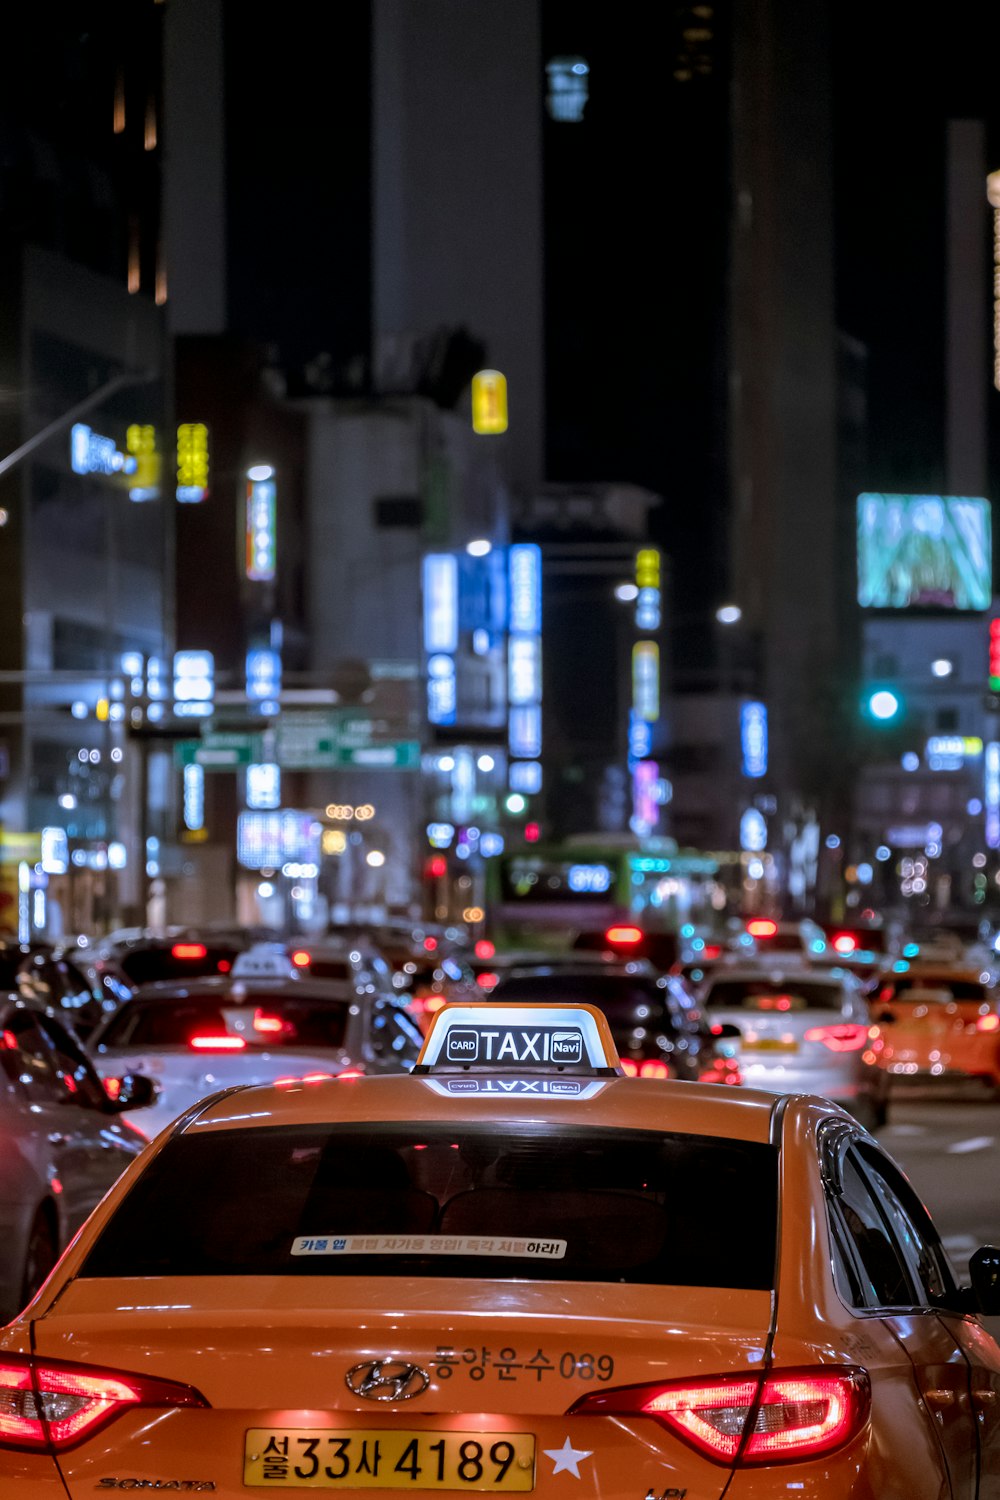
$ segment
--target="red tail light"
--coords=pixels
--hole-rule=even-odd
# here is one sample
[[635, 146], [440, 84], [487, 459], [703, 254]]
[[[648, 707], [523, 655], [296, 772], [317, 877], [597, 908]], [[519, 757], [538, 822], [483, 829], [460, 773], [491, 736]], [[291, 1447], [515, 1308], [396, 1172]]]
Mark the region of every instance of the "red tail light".
[[189, 1045], [193, 1050], [204, 1051], [235, 1052], [244, 1050], [246, 1046], [246, 1040], [239, 1036], [224, 1034], [216, 1035], [194, 1035], [189, 1040]]
[[819, 1026], [807, 1029], [804, 1035], [805, 1040], [811, 1042], [820, 1042], [830, 1050], [839, 1053], [859, 1050], [866, 1045], [869, 1038], [869, 1027], [859, 1024], [840, 1024], [842, 1025]]
[[37, 1359], [15, 1355], [0, 1356], [0, 1445], [21, 1449], [66, 1449], [87, 1438], [130, 1406], [151, 1407], [208, 1407], [208, 1403], [195, 1389], [178, 1383], [80, 1365]]
[[805, 1459], [828, 1454], [854, 1437], [866, 1423], [870, 1407], [870, 1385], [867, 1373], [858, 1367], [828, 1367], [750, 1375], [723, 1375], [709, 1381], [684, 1382], [628, 1387], [588, 1395], [571, 1407], [571, 1414], [646, 1415], [654, 1418], [713, 1461], [742, 1467]]
[[747, 923], [747, 933], [756, 938], [774, 937], [777, 932], [777, 923], [770, 919], [754, 919]]
[[207, 949], [205, 945], [200, 943], [177, 943], [172, 946], [171, 955], [174, 959], [189, 960], [201, 960], [207, 956]]
[[432, 936], [428, 936], [423, 941], [423, 946], [426, 952], [431, 953], [436, 952], [438, 947], [438, 940]]
[[339, 1080], [353, 1080], [364, 1076], [364, 1068], [353, 1067], [343, 1070], [340, 1074], [336, 1075]]
[[703, 950], [699, 956], [701, 960], [707, 962], [716, 960], [722, 955], [722, 949], [720, 945], [714, 944], [706, 944]]
[[280, 1034], [285, 1028], [285, 1023], [280, 1017], [268, 1015], [258, 1009], [254, 1013], [253, 1025], [254, 1031], [263, 1034]]
[[624, 1058], [619, 1059], [623, 1074], [628, 1077], [637, 1077], [639, 1072], [639, 1065], [635, 1060]]
[[476, 977], [476, 982], [479, 987], [486, 990], [490, 990], [495, 987], [499, 980], [499, 975], [491, 971], [483, 971]]
[[664, 1079], [669, 1077], [669, 1070], [666, 1064], [660, 1060], [652, 1059], [641, 1062], [639, 1069], [639, 1076]]
[[833, 939], [833, 946], [836, 952], [846, 955], [852, 953], [856, 950], [858, 945], [856, 937], [852, 934], [848, 933], [837, 933]]
[[102, 1079], [105, 1092], [110, 1100], [117, 1101], [119, 1097], [122, 1083], [121, 1077], [106, 1077]]
[[976, 1030], [983, 1033], [994, 1032], [1000, 1029], [1000, 1016], [994, 1013], [990, 1013], [979, 1017], [976, 1022]]
[[605, 939], [609, 944], [618, 945], [633, 945], [639, 943], [643, 936], [642, 930], [635, 926], [629, 925], [617, 925], [609, 928], [605, 934]]
[[495, 956], [495, 946], [492, 941], [485, 939], [480, 939], [475, 944], [474, 950], [475, 956], [481, 960], [488, 960]]
[[217, 971], [221, 974], [225, 974], [230, 972], [232, 968], [232, 962], [228, 959], [219, 959], [217, 966]]
[[304, 968], [309, 967], [311, 960], [311, 956], [309, 952], [305, 950], [294, 950], [291, 955], [291, 961], [294, 966], [298, 968]]

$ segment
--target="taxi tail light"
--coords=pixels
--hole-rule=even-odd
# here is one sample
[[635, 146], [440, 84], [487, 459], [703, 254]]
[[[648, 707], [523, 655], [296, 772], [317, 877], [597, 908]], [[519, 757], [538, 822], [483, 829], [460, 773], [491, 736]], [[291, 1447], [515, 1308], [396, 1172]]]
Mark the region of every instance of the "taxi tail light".
[[187, 960], [201, 960], [207, 956], [207, 949], [205, 945], [200, 943], [175, 943], [171, 950], [171, 956], [176, 959]]
[[809, 1028], [804, 1034], [804, 1040], [811, 1042], [820, 1042], [830, 1050], [838, 1053], [862, 1050], [869, 1040], [869, 1029], [865, 1024], [847, 1024], [820, 1026]]
[[292, 964], [298, 968], [307, 968], [311, 963], [311, 955], [307, 950], [299, 949], [292, 952], [290, 956]]
[[620, 1058], [620, 1064], [623, 1074], [628, 1077], [637, 1077], [639, 1073], [639, 1065], [636, 1061], [626, 1058]]
[[247, 1044], [243, 1037], [228, 1034], [206, 1035], [199, 1034], [189, 1038], [189, 1045], [193, 1050], [202, 1051], [234, 1052], [244, 1050]]
[[196, 1389], [179, 1383], [78, 1364], [7, 1354], [0, 1357], [0, 1444], [8, 1448], [55, 1451], [68, 1449], [94, 1433], [130, 1407], [208, 1407], [207, 1401]]
[[482, 971], [476, 978], [476, 982], [479, 987], [485, 990], [490, 990], [494, 988], [499, 981], [499, 975], [492, 971]]
[[122, 1083], [122, 1077], [103, 1077], [102, 1081], [105, 1092], [110, 1100], [117, 1101], [120, 1094]]
[[263, 1034], [280, 1034], [286, 1029], [286, 1024], [281, 1017], [269, 1015], [257, 1008], [254, 1015], [253, 1025], [254, 1031]]
[[997, 1032], [1000, 1028], [1000, 1015], [993, 1013], [977, 1017], [976, 1026], [976, 1030], [982, 1033]]
[[662, 1060], [652, 1059], [642, 1062], [639, 1067], [639, 1076], [664, 1079], [669, 1077], [669, 1068]]
[[359, 1067], [348, 1067], [335, 1076], [340, 1080], [351, 1080], [364, 1077], [364, 1069]]
[[646, 1415], [654, 1418], [709, 1459], [736, 1467], [766, 1465], [822, 1456], [849, 1442], [863, 1427], [870, 1411], [870, 1384], [867, 1372], [857, 1367], [830, 1366], [772, 1372], [767, 1375], [725, 1375], [706, 1381], [683, 1381], [621, 1388], [587, 1395], [571, 1408], [571, 1415]]

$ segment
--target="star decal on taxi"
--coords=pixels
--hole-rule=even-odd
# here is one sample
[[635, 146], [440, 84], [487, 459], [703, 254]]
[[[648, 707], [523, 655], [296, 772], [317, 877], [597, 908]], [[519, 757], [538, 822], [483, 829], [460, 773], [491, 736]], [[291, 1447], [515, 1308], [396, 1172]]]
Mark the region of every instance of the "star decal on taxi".
[[576, 1478], [581, 1478], [579, 1470], [579, 1463], [592, 1455], [593, 1450], [577, 1450], [572, 1447], [569, 1437], [567, 1437], [562, 1448], [553, 1450], [543, 1450], [545, 1455], [553, 1460], [554, 1465], [553, 1476], [563, 1471], [569, 1472]]

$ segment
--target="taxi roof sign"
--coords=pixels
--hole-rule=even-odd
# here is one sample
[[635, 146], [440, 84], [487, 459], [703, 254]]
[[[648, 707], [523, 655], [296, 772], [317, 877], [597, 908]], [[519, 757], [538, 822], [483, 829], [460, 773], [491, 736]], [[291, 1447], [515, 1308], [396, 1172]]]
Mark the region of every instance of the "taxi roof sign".
[[607, 1077], [621, 1072], [617, 1051], [605, 1015], [595, 1007], [581, 1004], [496, 1004], [488, 1002], [445, 1005], [434, 1017], [414, 1071], [418, 1073], [450, 1073], [477, 1070], [523, 1074], [550, 1074]]

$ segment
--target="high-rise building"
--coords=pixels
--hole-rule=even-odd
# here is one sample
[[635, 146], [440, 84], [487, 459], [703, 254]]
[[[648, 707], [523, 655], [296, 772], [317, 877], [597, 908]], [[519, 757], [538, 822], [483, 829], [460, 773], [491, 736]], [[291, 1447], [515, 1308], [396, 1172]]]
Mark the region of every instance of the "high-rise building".
[[169, 449], [159, 207], [161, 8], [152, 0], [17, 11], [5, 19], [5, 47], [11, 64], [0, 104], [0, 136], [4, 142], [0, 223], [3, 241], [0, 358], [7, 397], [0, 415], [0, 568], [4, 579], [0, 663], [4, 675], [0, 769], [0, 925], [84, 929], [145, 908], [144, 834], [157, 834], [166, 812], [165, 779], [154, 764], [150, 781], [125, 733], [130, 684], [164, 669], [170, 641], [171, 514], [160, 480]]

